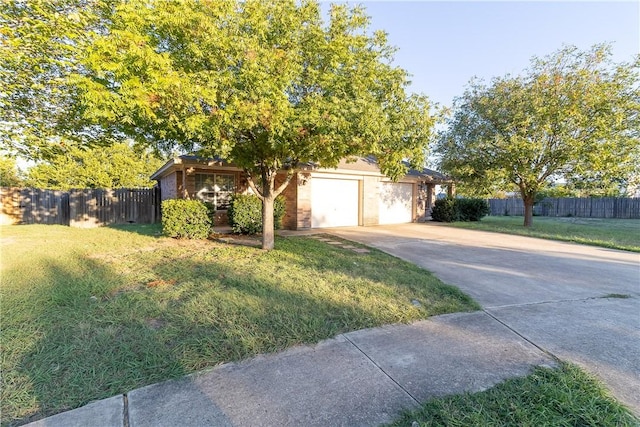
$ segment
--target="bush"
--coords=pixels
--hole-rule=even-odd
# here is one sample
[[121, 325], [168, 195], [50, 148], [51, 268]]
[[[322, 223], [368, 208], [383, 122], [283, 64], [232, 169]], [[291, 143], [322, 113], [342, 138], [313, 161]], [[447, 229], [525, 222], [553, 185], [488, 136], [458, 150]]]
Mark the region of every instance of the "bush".
[[177, 238], [204, 239], [208, 237], [212, 228], [212, 221], [207, 208], [203, 202], [196, 200], [191, 200], [176, 199], [162, 201], [162, 220], [163, 234], [167, 236]]
[[477, 198], [456, 199], [456, 205], [458, 212], [458, 221], [480, 221], [482, 218], [490, 213], [490, 208], [486, 200]]
[[[227, 211], [230, 225], [234, 233], [243, 234], [254, 234], [262, 232], [262, 202], [256, 195], [248, 195], [236, 194], [231, 197], [230, 205]], [[285, 206], [284, 197], [278, 196], [274, 203], [274, 223], [275, 229], [280, 229], [285, 212]]]
[[432, 220], [442, 222], [465, 221], [479, 221], [490, 212], [490, 208], [486, 200], [477, 198], [461, 199], [447, 198], [436, 200], [432, 211]]
[[458, 214], [456, 207], [456, 199], [450, 198], [446, 198], [444, 199], [437, 199], [432, 209], [432, 220], [440, 222], [452, 222], [457, 220]]

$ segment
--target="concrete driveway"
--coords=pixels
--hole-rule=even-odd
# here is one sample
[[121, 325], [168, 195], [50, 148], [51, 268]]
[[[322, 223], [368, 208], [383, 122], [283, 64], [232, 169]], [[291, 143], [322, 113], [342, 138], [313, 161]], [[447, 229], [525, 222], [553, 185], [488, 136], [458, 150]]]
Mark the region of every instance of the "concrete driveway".
[[457, 286], [481, 304], [487, 314], [534, 345], [560, 359], [574, 362], [601, 379], [618, 399], [629, 406], [636, 414], [640, 414], [640, 254], [532, 238], [452, 228], [435, 223], [329, 229], [330, 234], [366, 244], [419, 265], [433, 272], [444, 282]]

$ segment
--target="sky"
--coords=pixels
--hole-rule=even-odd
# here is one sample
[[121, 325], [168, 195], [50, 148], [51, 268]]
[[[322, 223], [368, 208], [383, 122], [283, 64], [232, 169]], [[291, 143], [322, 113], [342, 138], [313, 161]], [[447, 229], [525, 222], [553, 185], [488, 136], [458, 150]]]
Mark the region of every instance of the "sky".
[[[432, 101], [450, 107], [454, 97], [462, 95], [466, 84], [474, 75], [488, 82], [492, 77], [520, 74], [528, 67], [533, 56], [543, 57], [560, 49], [565, 45], [574, 45], [586, 51], [596, 43], [611, 42], [614, 62], [629, 61], [640, 52], [640, 0], [591, 2], [566, 1], [562, 2], [546, 1], [374, 1], [370, 0], [357, 2], [340, 2], [355, 5], [363, 5], [371, 19], [371, 30], [385, 30], [389, 36], [389, 43], [399, 49], [395, 56], [395, 63], [412, 74], [410, 91], [426, 94]], [[323, 7], [328, 7], [329, 2], [323, 2]]]

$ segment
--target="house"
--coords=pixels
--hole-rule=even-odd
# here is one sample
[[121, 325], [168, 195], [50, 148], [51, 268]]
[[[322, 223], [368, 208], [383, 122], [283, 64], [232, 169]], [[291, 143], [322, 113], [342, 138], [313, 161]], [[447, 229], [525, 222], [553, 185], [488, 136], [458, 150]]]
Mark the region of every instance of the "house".
[[[309, 165], [299, 170], [283, 193], [286, 200], [286, 211], [283, 221], [283, 228], [293, 230], [345, 226], [367, 226], [383, 224], [406, 223], [426, 220], [430, 215], [431, 207], [435, 199], [435, 185], [447, 185], [452, 190], [452, 181], [440, 173], [426, 169], [420, 171], [412, 170], [396, 183], [383, 176], [374, 158], [358, 158], [353, 161], [342, 161], [336, 169], [319, 168]], [[217, 208], [215, 225], [227, 224], [226, 212], [231, 194], [250, 192], [246, 176], [242, 170], [224, 161], [216, 159], [205, 159], [194, 156], [183, 155], [170, 160], [152, 175], [150, 179], [159, 181], [162, 200], [178, 198], [194, 198], [213, 203]]]

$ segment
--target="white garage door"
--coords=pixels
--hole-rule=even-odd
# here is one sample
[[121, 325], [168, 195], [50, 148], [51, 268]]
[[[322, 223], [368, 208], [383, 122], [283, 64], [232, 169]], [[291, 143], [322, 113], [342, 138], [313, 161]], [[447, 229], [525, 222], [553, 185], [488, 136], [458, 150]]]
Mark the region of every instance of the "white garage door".
[[381, 183], [379, 205], [379, 224], [395, 224], [412, 222], [412, 192], [413, 185], [405, 183]]
[[350, 180], [319, 178], [314, 177], [311, 181], [311, 203], [312, 227], [317, 228], [347, 226], [358, 226], [358, 203], [359, 199], [358, 184], [358, 180]]

